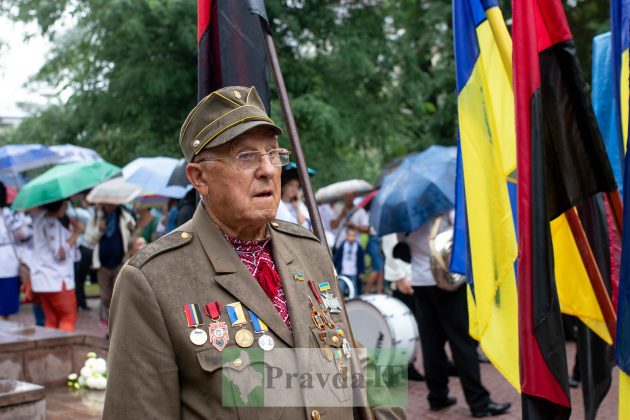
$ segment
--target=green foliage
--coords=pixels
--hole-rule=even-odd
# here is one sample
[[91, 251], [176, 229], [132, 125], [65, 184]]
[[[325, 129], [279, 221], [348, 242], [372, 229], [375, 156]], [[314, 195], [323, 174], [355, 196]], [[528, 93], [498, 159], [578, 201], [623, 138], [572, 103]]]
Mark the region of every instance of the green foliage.
[[[308, 164], [319, 172], [313, 180], [316, 187], [338, 180], [359, 177], [374, 182], [384, 165], [399, 156], [422, 150], [432, 144], [456, 144], [456, 102], [450, 2], [431, 0], [268, 0], [266, 4], [286, 84]], [[16, 129], [0, 137], [0, 142], [72, 143], [93, 148], [114, 163], [122, 165], [138, 156], [181, 155], [177, 140], [180, 125], [196, 100], [196, 1], [190, 0], [0, 0], [0, 12], [16, 20], [36, 22], [41, 32], [53, 41], [54, 47], [50, 57], [33, 82], [46, 84], [71, 94], [68, 100], [38, 111]], [[600, 0], [577, 0], [577, 5], [567, 8], [580, 53], [590, 49], [592, 34], [607, 25], [607, 6]], [[64, 15], [77, 24], [68, 32], [58, 32], [56, 24]], [[272, 115], [276, 121], [282, 120], [278, 100], [272, 99]], [[280, 142], [288, 146], [286, 135]]]

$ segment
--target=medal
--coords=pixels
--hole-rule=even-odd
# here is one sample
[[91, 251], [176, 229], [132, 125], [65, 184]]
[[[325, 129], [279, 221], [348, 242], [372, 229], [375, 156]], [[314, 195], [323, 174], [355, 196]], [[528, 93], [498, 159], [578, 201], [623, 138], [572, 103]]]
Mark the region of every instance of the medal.
[[241, 347], [249, 347], [253, 344], [254, 338], [252, 332], [242, 327], [247, 323], [243, 310], [241, 302], [235, 302], [230, 304], [226, 305], [227, 312], [233, 327], [239, 326], [240, 330], [235, 334], [235, 340], [237, 344]]
[[335, 360], [337, 364], [338, 371], [342, 376], [346, 376], [347, 377], [349, 372], [348, 367], [344, 364], [342, 359], [343, 355], [341, 350], [335, 350], [334, 355]]
[[[311, 311], [311, 318], [313, 322], [318, 329], [323, 330], [325, 325], [319, 313], [315, 308], [311, 299], [309, 295], [308, 299], [309, 301], [309, 307]], [[320, 334], [320, 340], [321, 338], [321, 332]]]
[[228, 328], [225, 322], [219, 322], [220, 317], [222, 310], [220, 303], [216, 301], [204, 305], [204, 313], [214, 321], [209, 327], [209, 334], [212, 345], [219, 351], [223, 350], [229, 340]]
[[253, 311], [249, 310], [250, 317], [254, 328], [255, 333], [260, 333], [261, 335], [258, 340], [259, 347], [265, 351], [271, 351], [275, 347], [275, 343], [274, 338], [270, 336], [265, 334], [265, 332], [268, 332], [268, 328], [266, 324], [260, 319], [258, 317]]
[[203, 321], [200, 310], [198, 304], [188, 304], [184, 305], [184, 309], [187, 321], [188, 327], [195, 328], [190, 334], [190, 341], [197, 346], [202, 345], [206, 342], [208, 338], [206, 332], [198, 328], [201, 325], [203, 325]]

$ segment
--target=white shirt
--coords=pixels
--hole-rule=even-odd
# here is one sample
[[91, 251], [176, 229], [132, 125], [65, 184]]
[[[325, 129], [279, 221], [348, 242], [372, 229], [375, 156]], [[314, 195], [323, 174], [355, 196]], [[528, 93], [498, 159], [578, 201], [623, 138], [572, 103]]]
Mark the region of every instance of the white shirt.
[[348, 223], [351, 223], [358, 226], [369, 226], [369, 216], [367, 212], [364, 208], [358, 208], [351, 210], [353, 212], [348, 221], [342, 221], [343, 226], [338, 229], [336, 233], [336, 246], [339, 246], [346, 237], [346, 227]]
[[[15, 235], [19, 230], [24, 228], [26, 224], [23, 214], [19, 213], [13, 213], [9, 208], [5, 207], [0, 209], [2, 212], [2, 217], [0, 217], [0, 278], [10, 278], [18, 276], [19, 259], [17, 253], [22, 258], [20, 246], [18, 246]], [[7, 226], [9, 230], [7, 233]]]
[[[74, 264], [73, 257], [77, 248], [68, 245], [67, 241], [71, 234], [55, 217], [45, 217], [44, 211], [35, 218], [33, 230], [33, 238], [34, 242], [30, 266], [32, 287], [34, 292], [61, 292], [65, 283], [66, 290], [73, 290], [75, 286], [74, 277]], [[64, 260], [58, 259], [60, 247], [64, 249], [66, 256]]]
[[405, 277], [411, 278], [412, 274], [412, 269], [410, 264], [400, 259], [393, 257], [393, 249], [398, 242], [397, 234], [393, 233], [382, 237], [382, 249], [385, 257], [384, 272], [384, 278], [386, 281], [395, 282]]
[[341, 274], [347, 276], [355, 276], [358, 274], [357, 269], [357, 259], [358, 245], [356, 241], [352, 242], [348, 242], [346, 241], [343, 248], [342, 263], [342, 267]]
[[[276, 215], [276, 219], [281, 220], [287, 221], [295, 224], [299, 224], [296, 211], [290, 203], [286, 203], [281, 199], [279, 205]], [[300, 212], [304, 215], [305, 219], [301, 226], [307, 229], [311, 230], [311, 226], [310, 217], [308, 210], [304, 202], [300, 201], [299, 205], [300, 207]]]
[[[403, 234], [398, 234], [398, 239], [408, 243], [410, 247], [411, 255], [412, 275], [411, 280], [412, 286], [435, 286], [436, 284], [430, 266], [430, 250], [429, 239], [435, 218], [422, 225], [419, 229], [406, 236]], [[447, 221], [442, 221], [439, 231], [440, 232], [447, 228]], [[454, 216], [454, 211], [450, 211], [448, 215], [452, 223]]]

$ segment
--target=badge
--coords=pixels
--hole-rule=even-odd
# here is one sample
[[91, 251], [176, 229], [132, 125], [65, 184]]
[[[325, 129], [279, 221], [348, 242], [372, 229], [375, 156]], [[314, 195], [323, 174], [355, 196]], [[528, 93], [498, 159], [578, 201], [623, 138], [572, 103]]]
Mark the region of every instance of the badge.
[[[311, 311], [311, 318], [314, 324], [318, 329], [322, 330], [324, 327], [324, 321], [323, 321], [321, 316], [317, 310], [316, 310], [310, 297], [309, 295], [308, 299], [309, 303], [309, 307]], [[320, 340], [321, 338], [321, 333], [320, 335]]]
[[294, 275], [294, 279], [298, 281], [304, 281], [305, 279], [303, 275], [297, 272], [294, 272], [293, 275]]
[[341, 375], [347, 377], [349, 373], [348, 367], [343, 363], [343, 355], [341, 350], [335, 350], [334, 355], [335, 360], [337, 365], [338, 371]]
[[329, 292], [323, 294], [322, 298], [323, 302], [323, 305], [329, 312], [334, 313], [339, 313], [341, 312], [341, 308], [339, 300], [336, 296]]
[[258, 343], [261, 349], [265, 351], [271, 351], [275, 347], [275, 343], [274, 338], [270, 336], [265, 334], [265, 332], [268, 332], [268, 328], [264, 321], [258, 318], [258, 317], [253, 311], [249, 310], [250, 318], [251, 318], [255, 333], [260, 333], [261, 335], [258, 340]]
[[227, 312], [233, 327], [239, 326], [241, 328], [235, 335], [235, 340], [237, 344], [241, 347], [249, 347], [253, 344], [254, 338], [252, 332], [242, 327], [247, 323], [243, 310], [241, 302], [235, 302], [230, 304], [226, 305]]
[[329, 282], [319, 283], [319, 290], [322, 292], [326, 292], [324, 291], [330, 290], [330, 286]]
[[226, 322], [219, 322], [220, 317], [222, 310], [220, 303], [216, 301], [204, 305], [204, 311], [207, 316], [211, 318], [214, 322], [210, 324], [209, 329], [210, 340], [213, 346], [219, 351], [223, 350], [229, 340], [228, 328]]
[[323, 302], [319, 292], [318, 291], [313, 280], [309, 279], [308, 281], [308, 285], [317, 301], [320, 305], [323, 305]]
[[188, 327], [195, 328], [190, 335], [190, 339], [192, 343], [198, 346], [204, 344], [207, 340], [207, 334], [202, 330], [198, 328], [201, 325], [203, 325], [203, 320], [198, 304], [188, 304], [184, 305], [184, 309], [187, 321]]

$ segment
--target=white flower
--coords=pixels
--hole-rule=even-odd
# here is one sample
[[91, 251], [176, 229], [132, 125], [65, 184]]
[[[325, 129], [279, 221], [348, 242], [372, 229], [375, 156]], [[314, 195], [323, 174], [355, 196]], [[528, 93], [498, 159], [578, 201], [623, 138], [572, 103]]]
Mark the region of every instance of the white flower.
[[90, 352], [86, 354], [89, 359], [96, 358], [97, 356], [95, 352]]
[[83, 367], [80, 372], [81, 376], [85, 377], [86, 378], [92, 376], [92, 374], [93, 370], [87, 365]]
[[71, 373], [68, 377], [68, 378], [70, 381], [74, 381], [78, 379], [78, 375], [75, 373]]
[[104, 374], [107, 372], [107, 368], [106, 361], [102, 358], [98, 358], [96, 359], [92, 359], [89, 361], [93, 361], [92, 365], [90, 366], [93, 371], [99, 374]]
[[78, 384], [81, 386], [85, 386], [86, 384], [86, 378], [82, 375], [80, 376], [79, 376], [78, 380]]
[[96, 389], [97, 382], [98, 378], [91, 376], [86, 379], [86, 386], [91, 389]]
[[90, 358], [86, 360], [85, 365], [85, 366], [90, 368], [90, 369], [94, 370], [94, 368], [97, 362], [96, 363], [97, 359], [95, 358]]
[[96, 382], [96, 386], [95, 388], [99, 390], [103, 390], [105, 389], [107, 384], [107, 380], [105, 377], [101, 376], [94, 382]]

